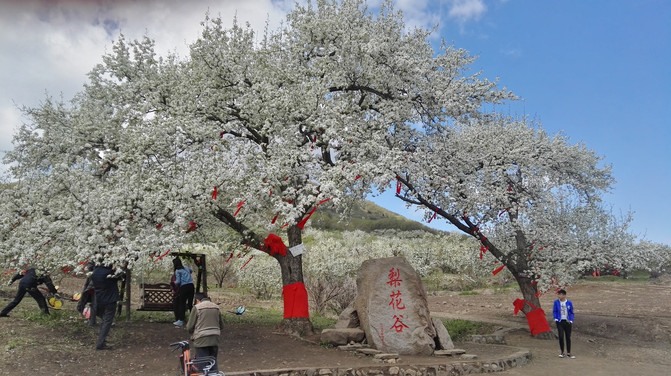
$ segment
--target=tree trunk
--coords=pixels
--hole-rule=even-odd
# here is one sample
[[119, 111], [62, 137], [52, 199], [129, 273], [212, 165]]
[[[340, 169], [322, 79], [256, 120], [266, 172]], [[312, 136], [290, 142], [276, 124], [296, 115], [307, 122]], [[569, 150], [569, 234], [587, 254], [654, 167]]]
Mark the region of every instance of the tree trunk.
[[[289, 250], [285, 257], [278, 254], [274, 255], [280, 265], [283, 285], [285, 288], [289, 285], [300, 283], [303, 289], [305, 289], [304, 285], [302, 265], [302, 255], [293, 256]], [[281, 330], [287, 333], [300, 336], [305, 336], [314, 334], [314, 328], [309, 317], [296, 317], [291, 313], [287, 311], [287, 296], [284, 296], [285, 306], [284, 318], [280, 326]], [[288, 234], [289, 248], [301, 244], [302, 244], [302, 229], [296, 225], [293, 225], [288, 228]], [[307, 313], [308, 304], [307, 293], [303, 294], [297, 294], [292, 297], [293, 305], [295, 306], [304, 307]]]
[[[524, 306], [523, 311], [525, 315], [533, 310], [537, 308], [541, 308], [540, 300], [537, 296], [538, 290], [536, 284], [532, 284], [532, 280], [523, 273], [518, 272], [513, 266], [508, 268], [510, 270], [517, 282], [524, 300], [528, 302]], [[547, 332], [539, 333], [533, 338], [544, 339], [554, 339], [555, 337], [550, 326], [551, 331]], [[532, 307], [529, 303], [533, 304], [536, 308]]]

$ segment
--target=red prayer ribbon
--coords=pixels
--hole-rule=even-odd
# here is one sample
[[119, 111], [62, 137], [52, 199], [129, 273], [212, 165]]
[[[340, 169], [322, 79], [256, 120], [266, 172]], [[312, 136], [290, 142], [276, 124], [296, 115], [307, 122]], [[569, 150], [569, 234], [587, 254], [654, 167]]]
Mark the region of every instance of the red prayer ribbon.
[[506, 265], [503, 265], [501, 266], [492, 272], [493, 275], [495, 275], [499, 273], [505, 266]]
[[155, 262], [159, 260], [165, 256], [170, 252], [171, 252], [171, 250], [167, 250], [166, 252], [154, 260], [154, 262]]
[[214, 186], [214, 189], [212, 193], [212, 199], [214, 200], [218, 199], [217, 198], [218, 189], [217, 186]]
[[234, 214], [234, 216], [238, 216], [237, 215], [241, 209], [245, 202], [246, 201], [241, 201], [241, 202], [237, 204], [237, 209]]
[[254, 256], [253, 255], [251, 256], [250, 257], [240, 269], [241, 270], [252, 260]]
[[191, 232], [196, 230], [197, 228], [197, 224], [193, 221], [191, 221], [189, 222], [189, 226], [186, 230], [186, 232]]
[[301, 220], [297, 225], [299, 228], [303, 229], [306, 223], [314, 212], [317, 210], [318, 206], [330, 200], [330, 198], [328, 198], [326, 199], [321, 201], [308, 213], [306, 217]]

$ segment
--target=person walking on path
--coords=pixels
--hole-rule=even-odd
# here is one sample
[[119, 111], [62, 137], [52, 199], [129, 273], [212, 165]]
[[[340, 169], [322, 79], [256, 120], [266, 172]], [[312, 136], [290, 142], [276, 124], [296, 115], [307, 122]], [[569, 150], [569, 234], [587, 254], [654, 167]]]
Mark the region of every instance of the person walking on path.
[[177, 295], [175, 296], [174, 311], [176, 321], [173, 324], [180, 327], [184, 325], [187, 310], [191, 310], [194, 296], [194, 285], [192, 275], [191, 276], [192, 271], [188, 266], [184, 266], [179, 258], [175, 258], [173, 261], [175, 279], [174, 283], [177, 289]]
[[[563, 288], [558, 291], [558, 299], [554, 301], [553, 312], [553, 316], [558, 330], [559, 344], [561, 352], [559, 356], [561, 358], [567, 357], [573, 359], [576, 357], [571, 353], [571, 332], [574, 319], [574, 310], [573, 303], [569, 300], [566, 299], [566, 292]], [[564, 346], [566, 343], [566, 354], [564, 351]]]
[[34, 267], [20, 272], [13, 277], [8, 284], [9, 285], [20, 279], [18, 290], [13, 301], [8, 304], [0, 313], [0, 317], [9, 317], [9, 313], [21, 302], [26, 293], [30, 294], [36, 301], [39, 307], [44, 314], [50, 314], [46, 300], [38, 288], [38, 285], [42, 284], [46, 285], [50, 293], [56, 295], [57, 291], [50, 277], [47, 273], [37, 273]]
[[210, 356], [215, 358], [215, 362], [210, 371], [216, 373], [218, 372], [217, 358], [220, 336], [224, 325], [220, 310], [218, 305], [210, 301], [209, 297], [201, 292], [195, 295], [195, 305], [189, 317], [186, 327], [187, 331], [192, 335], [191, 339], [193, 340], [197, 358]]
[[119, 297], [118, 281], [124, 276], [120, 274], [115, 274], [115, 268], [110, 265], [99, 265], [95, 267], [91, 277], [94, 287], [96, 310], [97, 314], [102, 317], [102, 322], [96, 345], [96, 350], [108, 350], [112, 348], [106, 344], [106, 339], [112, 325]]

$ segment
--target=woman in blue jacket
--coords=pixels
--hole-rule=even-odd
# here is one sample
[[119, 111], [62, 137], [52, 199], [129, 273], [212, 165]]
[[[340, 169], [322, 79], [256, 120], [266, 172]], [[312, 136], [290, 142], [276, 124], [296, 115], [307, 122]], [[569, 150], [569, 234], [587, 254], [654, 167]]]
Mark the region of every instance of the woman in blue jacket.
[[194, 283], [191, 275], [192, 271], [188, 266], [184, 266], [179, 258], [173, 259], [174, 273], [174, 284], [177, 289], [177, 293], [175, 297], [174, 310], [176, 320], [173, 324], [177, 326], [183, 326], [185, 319], [187, 310], [191, 310], [194, 296]]
[[[561, 352], [559, 356], [561, 358], [567, 357], [573, 359], [576, 357], [571, 353], [571, 331], [574, 318], [574, 312], [573, 303], [569, 300], [566, 299], [566, 291], [562, 289], [558, 291], [559, 299], [555, 300], [553, 308], [553, 316], [557, 326], [558, 331], [559, 343]], [[566, 353], [564, 353], [564, 343], [566, 343]]]

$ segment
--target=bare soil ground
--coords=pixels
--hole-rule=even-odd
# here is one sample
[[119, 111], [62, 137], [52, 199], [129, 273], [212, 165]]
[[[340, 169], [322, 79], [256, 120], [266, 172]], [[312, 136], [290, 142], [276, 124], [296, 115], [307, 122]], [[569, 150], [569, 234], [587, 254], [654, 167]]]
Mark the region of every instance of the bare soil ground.
[[[501, 373], [505, 375], [535, 375], [554, 376], [577, 375], [671, 375], [671, 279], [667, 276], [658, 280], [638, 283], [604, 282], [590, 278], [569, 289], [567, 297], [574, 302], [576, 319], [573, 326], [572, 351], [576, 359], [558, 358], [560, 352], [557, 340], [541, 340], [530, 337], [526, 320], [522, 313], [514, 317], [512, 302], [521, 295], [514, 291], [499, 293], [493, 290], [480, 290], [477, 295], [460, 295], [456, 293], [430, 297], [431, 315], [499, 323], [502, 327], [519, 328], [509, 332], [506, 338], [509, 345], [530, 348], [534, 357], [530, 364]], [[552, 324], [552, 304], [556, 296], [549, 294], [541, 298], [541, 304], [554, 332], [557, 328]]]
[[[456, 318], [497, 323], [502, 328], [510, 328], [507, 338], [509, 345], [532, 349], [533, 359], [530, 364], [501, 373], [505, 375], [526, 375], [563, 376], [568, 374], [581, 375], [667, 375], [671, 366], [671, 279], [667, 278], [655, 282], [635, 283], [601, 282], [594, 280], [582, 282], [569, 290], [568, 297], [574, 302], [576, 313], [572, 350], [577, 359], [560, 359], [557, 340], [541, 340], [530, 337], [524, 315], [514, 316], [512, 302], [520, 295], [514, 291], [479, 290], [477, 295], [460, 295], [451, 291], [428, 297], [432, 316], [447, 318]], [[141, 321], [120, 319], [112, 329], [109, 340], [115, 349], [108, 351], [94, 351], [97, 328], [89, 328], [74, 310], [75, 302], [69, 302], [51, 319], [42, 318], [33, 299], [27, 296], [8, 318], [0, 318], [0, 375], [44, 374], [49, 375], [177, 375], [177, 353], [172, 352], [167, 344], [188, 338], [187, 331], [171, 326], [172, 314], [167, 312], [153, 313]], [[318, 336], [302, 340], [280, 334], [273, 326], [260, 326], [242, 322], [237, 324], [233, 316], [222, 339], [219, 357], [220, 369], [227, 372], [314, 366], [353, 366], [377, 364], [371, 358], [320, 346]], [[495, 346], [485, 347], [468, 343], [455, 344], [483, 358], [496, 357], [498, 351], [506, 353]], [[262, 309], [260, 302], [243, 302], [215, 296], [214, 300], [226, 308], [246, 303], [250, 310]], [[5, 306], [13, 296], [15, 289], [4, 287], [0, 292], [0, 305]], [[549, 319], [554, 295], [540, 299]], [[63, 287], [67, 282], [61, 282], [61, 292], [79, 288], [82, 281], [74, 280], [71, 287]], [[418, 359], [402, 357], [405, 364]]]

